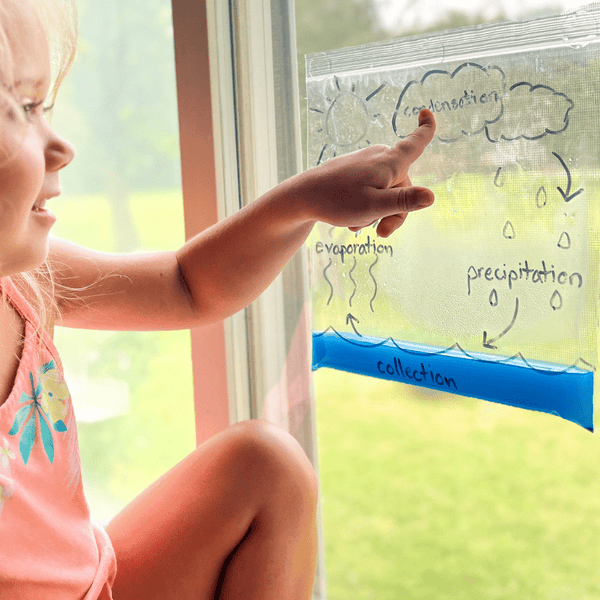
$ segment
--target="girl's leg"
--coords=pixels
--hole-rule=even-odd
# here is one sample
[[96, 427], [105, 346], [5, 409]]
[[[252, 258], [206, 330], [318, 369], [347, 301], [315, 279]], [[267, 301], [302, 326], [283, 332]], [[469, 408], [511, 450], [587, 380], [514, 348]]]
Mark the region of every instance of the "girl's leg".
[[107, 528], [117, 556], [117, 573], [113, 594], [115, 600], [207, 600], [212, 599], [309, 600], [311, 595], [316, 565], [317, 538], [316, 519], [318, 484], [314, 471], [303, 450], [292, 436], [267, 422], [254, 420], [236, 424], [207, 441], [138, 496], [113, 519]]

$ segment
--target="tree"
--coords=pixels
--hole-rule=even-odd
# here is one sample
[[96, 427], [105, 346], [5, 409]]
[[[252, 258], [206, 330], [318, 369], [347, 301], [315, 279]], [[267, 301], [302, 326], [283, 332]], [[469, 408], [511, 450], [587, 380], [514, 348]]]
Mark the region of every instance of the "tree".
[[139, 241], [129, 206], [130, 191], [159, 187], [171, 188], [178, 184], [180, 175], [178, 134], [170, 0], [129, 0], [125, 2], [111, 1], [79, 0], [80, 39], [73, 73], [66, 79], [58, 98], [57, 113], [64, 104], [66, 112], [59, 116], [64, 122], [61, 132], [72, 141], [85, 157], [70, 174], [70, 192], [75, 193], [90, 193], [104, 190], [113, 212], [115, 250], [124, 252], [138, 249]]

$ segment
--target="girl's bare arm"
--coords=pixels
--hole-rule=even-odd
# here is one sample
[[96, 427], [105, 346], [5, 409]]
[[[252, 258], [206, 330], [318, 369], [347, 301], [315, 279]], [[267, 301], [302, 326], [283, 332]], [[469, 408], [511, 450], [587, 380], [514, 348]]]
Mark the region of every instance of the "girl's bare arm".
[[430, 205], [434, 201], [431, 190], [412, 186], [408, 174], [409, 167], [421, 154], [434, 135], [435, 123], [431, 111], [423, 110], [420, 116], [418, 129], [395, 147], [375, 146], [337, 158], [285, 181], [232, 216], [207, 229], [185, 243], [178, 251], [149, 254], [110, 254], [97, 252], [60, 240], [50, 239], [50, 259], [65, 265], [58, 281], [76, 287], [91, 286], [79, 294], [81, 299], [63, 300], [60, 306], [64, 316], [58, 325], [96, 329], [135, 330], [185, 329], [216, 321], [233, 314], [249, 304], [268, 286], [304, 242], [317, 220], [355, 230], [379, 220], [377, 234], [387, 237], [403, 223], [408, 213]]

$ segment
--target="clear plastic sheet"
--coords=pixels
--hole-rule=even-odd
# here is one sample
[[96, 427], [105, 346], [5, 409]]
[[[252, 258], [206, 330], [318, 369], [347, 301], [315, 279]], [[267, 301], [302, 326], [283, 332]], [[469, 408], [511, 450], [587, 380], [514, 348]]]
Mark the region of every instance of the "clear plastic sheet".
[[410, 214], [404, 225], [389, 238], [378, 238], [372, 226], [357, 233], [319, 223], [310, 240], [314, 369], [325, 366], [559, 415], [593, 431], [594, 372], [597, 366], [599, 209], [599, 185], [600, 9], [592, 4], [573, 13], [526, 22], [492, 24], [421, 37], [402, 39], [307, 56], [308, 136], [308, 167], [315, 166], [333, 157], [377, 143], [394, 144], [414, 130], [421, 107], [432, 109], [437, 121], [436, 137], [410, 171], [413, 184], [429, 186], [437, 195], [433, 207]]

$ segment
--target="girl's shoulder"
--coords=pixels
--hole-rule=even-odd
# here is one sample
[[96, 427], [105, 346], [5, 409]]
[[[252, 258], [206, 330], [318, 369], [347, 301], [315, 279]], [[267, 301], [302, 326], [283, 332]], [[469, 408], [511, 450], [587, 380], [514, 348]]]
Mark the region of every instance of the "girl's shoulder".
[[50, 284], [40, 278], [33, 280], [31, 278], [14, 281], [11, 277], [0, 278], [0, 288], [1, 292], [19, 314], [25, 323], [25, 331], [37, 337], [36, 347], [38, 354], [44, 349], [60, 366], [60, 358], [53, 341], [56, 306]]

